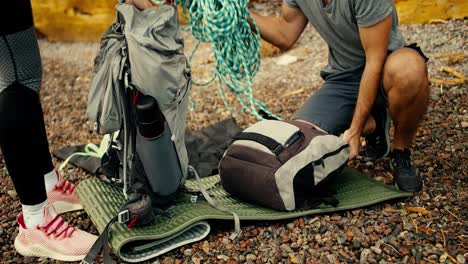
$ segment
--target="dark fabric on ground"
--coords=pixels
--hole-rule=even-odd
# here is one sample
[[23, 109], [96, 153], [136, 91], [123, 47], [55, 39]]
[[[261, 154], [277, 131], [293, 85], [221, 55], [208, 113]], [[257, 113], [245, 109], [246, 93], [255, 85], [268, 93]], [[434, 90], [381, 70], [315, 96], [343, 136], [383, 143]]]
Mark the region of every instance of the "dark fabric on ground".
[[218, 165], [228, 145], [236, 135], [243, 130], [236, 124], [235, 119], [230, 118], [198, 131], [190, 131], [186, 133], [186, 144], [189, 155], [189, 164], [195, 168], [201, 177], [205, 177], [218, 174]]
[[[230, 118], [198, 131], [186, 131], [186, 144], [189, 156], [189, 164], [195, 168], [201, 177], [205, 177], [218, 174], [218, 164], [228, 145], [236, 135], [242, 131], [242, 130], [236, 123], [234, 118]], [[76, 156], [70, 160], [70, 163], [91, 173], [95, 173], [99, 170], [100, 164], [100, 160], [99, 159], [87, 156]], [[64, 160], [74, 153], [79, 152], [83, 152], [85, 145], [80, 145], [76, 146], [70, 146], [54, 151], [54, 155], [58, 158]]]
[[8, 171], [12, 179], [17, 193], [22, 204], [29, 205], [33, 205], [38, 204], [46, 200], [46, 194], [44, 180], [44, 175], [54, 169], [50, 155], [45, 128], [42, 109], [38, 93], [18, 83], [15, 83], [0, 93], [0, 145]]
[[[97, 173], [101, 165], [100, 159], [94, 157], [86, 156], [76, 156], [70, 159], [69, 163], [77, 167], [79, 167], [90, 173]], [[57, 150], [52, 153], [57, 159], [65, 160], [73, 154], [79, 152], [84, 152], [85, 144], [81, 144], [83, 145], [69, 146], [65, 147]], [[99, 145], [99, 142], [94, 144]]]

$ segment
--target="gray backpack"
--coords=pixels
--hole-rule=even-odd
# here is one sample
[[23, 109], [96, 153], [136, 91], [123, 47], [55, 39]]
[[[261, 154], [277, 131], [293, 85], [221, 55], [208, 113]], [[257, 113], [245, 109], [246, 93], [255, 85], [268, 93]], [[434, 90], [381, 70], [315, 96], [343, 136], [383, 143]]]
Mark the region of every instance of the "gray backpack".
[[289, 211], [299, 209], [311, 208], [323, 203], [336, 206], [338, 202], [334, 197], [334, 191], [327, 183], [327, 179], [340, 172], [349, 159], [349, 147], [341, 138], [328, 134], [302, 122], [296, 121], [288, 121], [266, 120], [261, 121], [246, 129], [236, 137], [225, 153], [220, 163], [219, 168], [222, 185], [227, 192], [239, 198], [278, 210], [284, 210]]
[[[87, 113], [94, 126], [97, 133], [102, 134], [120, 133], [116, 141], [112, 143], [114, 150], [109, 150], [104, 159], [104, 169], [107, 174], [118, 174], [126, 190], [132, 186], [135, 179], [130, 179], [130, 175], [136, 171], [132, 167], [135, 162], [135, 156], [138, 155], [142, 168], [155, 183], [148, 183], [156, 188], [155, 193], [165, 193], [178, 187], [187, 175], [188, 167], [188, 156], [184, 140], [189, 99], [188, 95], [191, 87], [190, 67], [187, 59], [183, 52], [184, 44], [179, 28], [178, 13], [176, 7], [169, 5], [163, 5], [141, 12], [131, 5], [121, 4], [116, 6], [117, 12], [117, 20], [107, 31], [102, 38], [100, 50], [95, 60], [95, 73], [89, 93]], [[170, 140], [174, 144], [181, 173], [176, 181], [162, 171], [151, 171], [152, 161], [159, 158], [152, 150], [147, 148], [150, 144], [139, 137], [139, 131], [135, 127], [136, 114], [132, 110], [139, 97], [147, 97], [154, 98], [165, 119]], [[116, 167], [118, 162], [123, 163], [124, 170], [119, 171]], [[112, 152], [118, 152], [118, 160]], [[171, 183], [165, 184], [165, 179]]]
[[111, 134], [109, 147], [101, 160], [101, 168], [109, 183], [122, 188], [128, 200], [110, 221], [84, 260], [87, 263], [91, 263], [102, 249], [104, 249], [104, 263], [110, 263], [107, 241], [110, 226], [116, 221], [126, 224], [129, 228], [151, 224], [157, 214], [167, 214], [166, 209], [170, 208], [181, 195], [180, 190], [189, 171], [187, 150], [185, 144], [185, 130], [191, 84], [190, 68], [184, 52], [184, 44], [179, 28], [177, 7], [170, 5], [163, 5], [141, 12], [132, 5], [120, 4], [117, 8], [117, 20], [106, 32], [102, 38], [100, 50], [95, 61], [95, 73], [91, 86], [88, 99], [88, 116], [94, 124], [96, 132], [102, 134]]

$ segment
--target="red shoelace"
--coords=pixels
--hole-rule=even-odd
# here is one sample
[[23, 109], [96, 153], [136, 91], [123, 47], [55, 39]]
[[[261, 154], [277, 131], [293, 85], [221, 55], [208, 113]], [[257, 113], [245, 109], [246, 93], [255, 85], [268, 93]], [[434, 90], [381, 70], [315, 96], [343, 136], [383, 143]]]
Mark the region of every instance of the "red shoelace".
[[59, 179], [58, 183], [55, 186], [55, 190], [57, 190], [63, 193], [69, 194], [73, 192], [74, 191], [76, 186], [70, 182], [62, 179]]
[[45, 226], [37, 226], [38, 229], [43, 230], [44, 230], [47, 236], [54, 235], [56, 239], [60, 237], [64, 238], [71, 237], [71, 236], [76, 230], [76, 228], [71, 226], [66, 222], [58, 215], [57, 216]]

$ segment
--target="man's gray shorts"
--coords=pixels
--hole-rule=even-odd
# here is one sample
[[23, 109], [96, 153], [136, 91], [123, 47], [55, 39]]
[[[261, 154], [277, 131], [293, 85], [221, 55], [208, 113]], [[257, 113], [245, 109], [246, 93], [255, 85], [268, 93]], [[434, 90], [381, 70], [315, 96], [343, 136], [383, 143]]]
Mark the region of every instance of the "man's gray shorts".
[[[310, 96], [302, 108], [298, 110], [294, 118], [308, 121], [318, 126], [327, 132], [338, 136], [350, 127], [354, 113], [355, 106], [358, 98], [360, 82], [364, 66], [338, 73], [330, 73], [322, 72], [321, 75], [325, 82], [321, 88]], [[387, 100], [383, 86], [383, 81], [377, 96], [373, 108], [371, 112], [380, 111], [384, 111], [387, 106]], [[403, 47], [412, 49], [418, 52], [426, 62], [429, 60], [415, 42]]]
[[[304, 105], [296, 114], [294, 118], [308, 121], [318, 126], [327, 132], [338, 136], [349, 128], [354, 115], [354, 111], [359, 93], [359, 86], [361, 81], [361, 77], [364, 70], [364, 66], [338, 73], [330, 73], [322, 72], [321, 75], [325, 82], [321, 88], [309, 97]], [[377, 95], [373, 108], [371, 112], [378, 111], [384, 111], [387, 106], [387, 98], [384, 91], [383, 82]], [[416, 43], [405, 45], [405, 48], [409, 48], [415, 50], [427, 62], [429, 59], [418, 46]]]
[[[363, 67], [345, 72], [335, 73], [328, 73], [322, 72], [321, 75], [325, 82], [321, 88], [310, 96], [302, 108], [296, 114], [294, 118], [308, 121], [318, 126], [330, 134], [339, 135], [349, 128], [352, 121], [353, 115], [359, 92], [360, 81]], [[374, 106], [374, 110], [384, 110], [387, 103], [384, 94], [383, 87], [380, 88]]]

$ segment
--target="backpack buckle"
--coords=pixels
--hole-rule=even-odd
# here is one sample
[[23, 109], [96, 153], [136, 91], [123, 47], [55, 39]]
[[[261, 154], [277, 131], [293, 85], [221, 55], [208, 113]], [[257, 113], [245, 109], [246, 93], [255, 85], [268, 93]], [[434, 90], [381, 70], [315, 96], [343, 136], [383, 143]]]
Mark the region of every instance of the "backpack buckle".
[[118, 222], [121, 223], [127, 223], [130, 219], [130, 213], [128, 209], [123, 211], [122, 211], [118, 213]]

